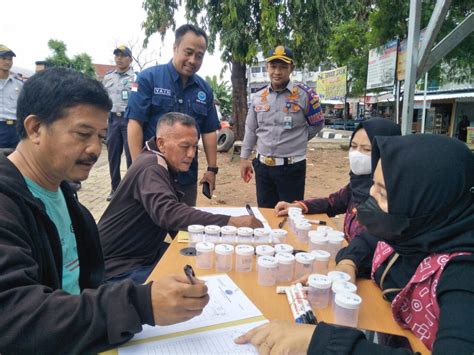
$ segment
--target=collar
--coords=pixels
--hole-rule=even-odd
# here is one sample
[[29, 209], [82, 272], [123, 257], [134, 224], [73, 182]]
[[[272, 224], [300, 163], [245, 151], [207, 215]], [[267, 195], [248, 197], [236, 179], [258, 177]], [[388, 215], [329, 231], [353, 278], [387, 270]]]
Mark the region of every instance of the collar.
[[[290, 92], [292, 92], [294, 85], [295, 87], [295, 83], [293, 83], [291, 79], [290, 80], [287, 85], [282, 91], [277, 91], [280, 92], [285, 92], [283, 91], [288, 90]], [[277, 92], [272, 89], [272, 87], [271, 83], [267, 86], [269, 87], [269, 91], [272, 92]]]
[[[171, 59], [167, 64], [168, 69], [172, 78], [174, 82], [179, 82], [181, 85], [181, 78], [179, 74], [173, 64]], [[192, 75], [192, 76], [188, 78], [186, 85], [186, 87], [196, 82], [195, 78], [195, 74]]]
[[121, 76], [124, 75], [134, 75], [134, 72], [132, 67], [130, 65], [129, 67], [126, 71], [122, 72], [120, 72], [116, 69], [113, 71], [117, 74]]

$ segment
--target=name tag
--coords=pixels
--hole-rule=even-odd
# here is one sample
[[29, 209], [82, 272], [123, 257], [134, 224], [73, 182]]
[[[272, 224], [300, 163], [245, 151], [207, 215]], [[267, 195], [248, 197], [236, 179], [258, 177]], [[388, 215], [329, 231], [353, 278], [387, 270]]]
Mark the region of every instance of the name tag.
[[170, 89], [160, 88], [156, 88], [155, 86], [154, 90], [154, 94], [157, 95], [171, 96], [171, 91]]

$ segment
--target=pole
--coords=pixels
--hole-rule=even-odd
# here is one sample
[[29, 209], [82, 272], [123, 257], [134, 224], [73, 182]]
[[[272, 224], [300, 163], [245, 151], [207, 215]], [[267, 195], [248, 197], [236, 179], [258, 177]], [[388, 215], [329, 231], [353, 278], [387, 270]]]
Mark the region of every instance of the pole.
[[420, 31], [421, 5], [421, 0], [410, 0], [410, 6], [409, 23], [407, 43], [406, 68], [406, 75], [405, 80], [403, 102], [402, 115], [401, 130], [403, 135], [411, 134], [412, 128], [413, 110], [416, 79], [416, 75], [418, 59], [418, 46]]
[[395, 103], [394, 101], [395, 107], [395, 122], [398, 124], [400, 124], [400, 92], [401, 82], [397, 80], [396, 86], [395, 99]]
[[424, 90], [423, 107], [422, 116], [422, 120], [421, 133], [423, 134], [425, 133], [425, 129], [426, 111], [426, 97], [427, 93], [428, 77], [428, 72], [426, 72], [425, 75]]

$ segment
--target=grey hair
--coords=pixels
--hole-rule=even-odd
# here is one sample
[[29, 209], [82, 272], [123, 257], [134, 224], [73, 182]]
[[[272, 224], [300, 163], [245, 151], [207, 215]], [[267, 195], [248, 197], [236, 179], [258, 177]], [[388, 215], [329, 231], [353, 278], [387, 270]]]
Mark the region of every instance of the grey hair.
[[197, 130], [196, 122], [194, 118], [186, 114], [178, 112], [168, 112], [161, 116], [158, 121], [156, 128], [156, 134], [160, 133], [159, 132], [161, 127], [165, 126], [170, 127], [174, 126], [175, 123], [179, 123], [185, 126], [193, 127]]

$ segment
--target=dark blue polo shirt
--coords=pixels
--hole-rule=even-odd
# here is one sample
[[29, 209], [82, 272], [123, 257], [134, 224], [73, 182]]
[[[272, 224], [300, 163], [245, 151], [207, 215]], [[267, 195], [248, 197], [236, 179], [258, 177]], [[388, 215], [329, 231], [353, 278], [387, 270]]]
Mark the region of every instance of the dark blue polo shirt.
[[[182, 112], [195, 118], [199, 133], [209, 133], [217, 130], [220, 125], [214, 103], [213, 93], [208, 83], [197, 75], [190, 76], [184, 88], [180, 77], [170, 60], [169, 63], [148, 68], [140, 73], [137, 80], [138, 88], [133, 88], [129, 99], [125, 117], [143, 122], [144, 142], [155, 136], [157, 122], [162, 115], [168, 112]], [[188, 173], [179, 174], [178, 180], [180, 185], [190, 185], [197, 182], [197, 153]]]

